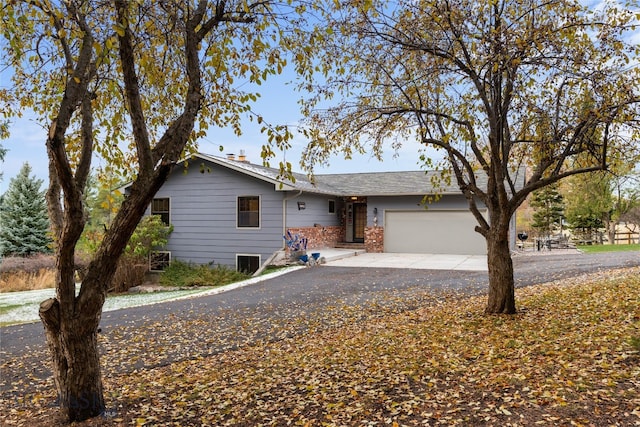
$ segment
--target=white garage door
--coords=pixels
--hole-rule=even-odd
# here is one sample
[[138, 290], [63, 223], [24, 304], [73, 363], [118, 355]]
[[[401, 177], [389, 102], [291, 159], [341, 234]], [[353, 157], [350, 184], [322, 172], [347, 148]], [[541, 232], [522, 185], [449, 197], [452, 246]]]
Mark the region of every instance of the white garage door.
[[444, 254], [486, 255], [487, 251], [485, 240], [480, 234], [474, 231], [477, 222], [474, 216], [467, 210], [453, 210], [445, 211], [429, 210], [427, 211], [385, 211], [384, 228], [384, 251], [394, 253], [421, 253]]

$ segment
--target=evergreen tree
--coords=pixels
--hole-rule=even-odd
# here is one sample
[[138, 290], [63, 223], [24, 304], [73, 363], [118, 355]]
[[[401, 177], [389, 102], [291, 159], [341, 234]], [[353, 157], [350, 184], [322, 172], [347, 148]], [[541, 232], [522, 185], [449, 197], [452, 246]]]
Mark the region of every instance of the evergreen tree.
[[539, 231], [541, 235], [548, 236], [560, 228], [564, 209], [564, 201], [563, 197], [558, 191], [558, 185], [551, 185], [534, 192], [533, 197], [531, 201], [531, 205], [534, 209], [532, 227]]
[[[615, 202], [613, 194], [614, 181], [612, 175], [604, 173], [593, 173], [580, 176], [574, 176], [567, 180], [568, 188], [566, 194], [566, 219], [575, 237], [581, 240], [589, 241], [594, 240], [601, 240], [599, 230], [605, 228], [609, 221], [614, 222], [612, 216], [615, 209]], [[616, 220], [619, 215], [616, 212]]]
[[100, 243], [103, 239], [107, 228], [109, 228], [114, 217], [124, 197], [117, 188], [123, 185], [118, 179], [109, 174], [99, 173], [100, 174], [88, 176], [87, 185], [84, 194], [84, 203], [87, 214], [87, 221], [82, 236], [78, 242], [76, 250], [90, 256], [95, 253]]
[[[1, 145], [0, 146], [0, 163], [3, 163], [4, 161], [4, 157], [6, 154], [7, 150]], [[0, 209], [1, 211], [2, 207], [4, 195], [0, 195]], [[1, 169], [0, 171], [0, 181], [2, 181], [3, 177], [3, 173]], [[1, 257], [1, 253], [0, 255]]]
[[[4, 162], [4, 157], [6, 154], [7, 150], [1, 145], [0, 146], [0, 163], [3, 162]], [[0, 181], [2, 181], [3, 175], [3, 173], [1, 169], [0, 171]]]
[[7, 190], [3, 197], [2, 209], [0, 211], [0, 252], [1, 256], [12, 255], [25, 256], [37, 253], [49, 252], [50, 239], [48, 235], [49, 231], [49, 222], [44, 193], [40, 188], [43, 181], [30, 176], [31, 168], [28, 163], [25, 163], [16, 177], [11, 179]]

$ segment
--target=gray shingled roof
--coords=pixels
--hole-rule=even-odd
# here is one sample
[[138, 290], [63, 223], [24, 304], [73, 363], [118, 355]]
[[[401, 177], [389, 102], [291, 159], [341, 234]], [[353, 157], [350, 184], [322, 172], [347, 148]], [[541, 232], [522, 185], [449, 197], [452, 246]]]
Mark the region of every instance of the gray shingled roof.
[[361, 173], [339, 174], [331, 174], [317, 175], [316, 180], [320, 183], [336, 189], [341, 195], [368, 196], [409, 195], [444, 194], [460, 194], [460, 190], [455, 181], [450, 184], [443, 182], [439, 182], [440, 172], [430, 171], [403, 171], [399, 172]]
[[[276, 189], [291, 190], [300, 190], [313, 193], [328, 194], [339, 196], [385, 196], [441, 194], [460, 194], [460, 190], [454, 180], [449, 184], [443, 182], [434, 186], [441, 173], [436, 171], [379, 172], [369, 173], [323, 174], [315, 175], [313, 183], [306, 174], [294, 173], [295, 183], [279, 177], [279, 170], [247, 162], [203, 154], [198, 154], [199, 158], [220, 164], [274, 184]], [[486, 185], [485, 179], [478, 183], [482, 187]]]

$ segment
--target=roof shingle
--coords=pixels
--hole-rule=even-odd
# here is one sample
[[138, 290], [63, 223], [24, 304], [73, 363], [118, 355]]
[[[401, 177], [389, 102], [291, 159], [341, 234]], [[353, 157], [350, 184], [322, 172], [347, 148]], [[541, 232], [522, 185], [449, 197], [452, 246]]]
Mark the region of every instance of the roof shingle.
[[[203, 154], [199, 154], [198, 157], [223, 165], [275, 184], [277, 189], [292, 190], [301, 190], [307, 192], [345, 196], [373, 196], [447, 194], [460, 194], [461, 191], [453, 179], [448, 183], [440, 178], [442, 172], [434, 171], [414, 171], [330, 174], [318, 174], [313, 177], [313, 182], [307, 175], [300, 173], [294, 173], [295, 183], [281, 177], [279, 169], [271, 168], [242, 161]], [[486, 186], [486, 180], [482, 179], [478, 184], [482, 187]]]

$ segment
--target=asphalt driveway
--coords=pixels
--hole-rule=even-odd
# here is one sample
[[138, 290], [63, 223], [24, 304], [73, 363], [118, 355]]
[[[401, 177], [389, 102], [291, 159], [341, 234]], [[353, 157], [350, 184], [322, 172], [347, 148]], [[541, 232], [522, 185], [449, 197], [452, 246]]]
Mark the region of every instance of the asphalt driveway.
[[[488, 283], [486, 271], [440, 270], [374, 267], [339, 267], [330, 263], [319, 267], [299, 269], [280, 276], [222, 293], [103, 313], [101, 325], [101, 352], [109, 352], [112, 362], [105, 369], [107, 374], [159, 366], [186, 358], [203, 357], [265, 340], [277, 340], [287, 337], [331, 328], [373, 317], [415, 308], [429, 301], [454, 293], [458, 295], [484, 293]], [[514, 257], [516, 286], [521, 287], [593, 272], [625, 267], [640, 266], [640, 251], [597, 254], [557, 254]], [[7, 391], [15, 378], [29, 377], [33, 381], [50, 377], [42, 324], [34, 323], [0, 328], [0, 354], [2, 361], [0, 376], [0, 391]]]

